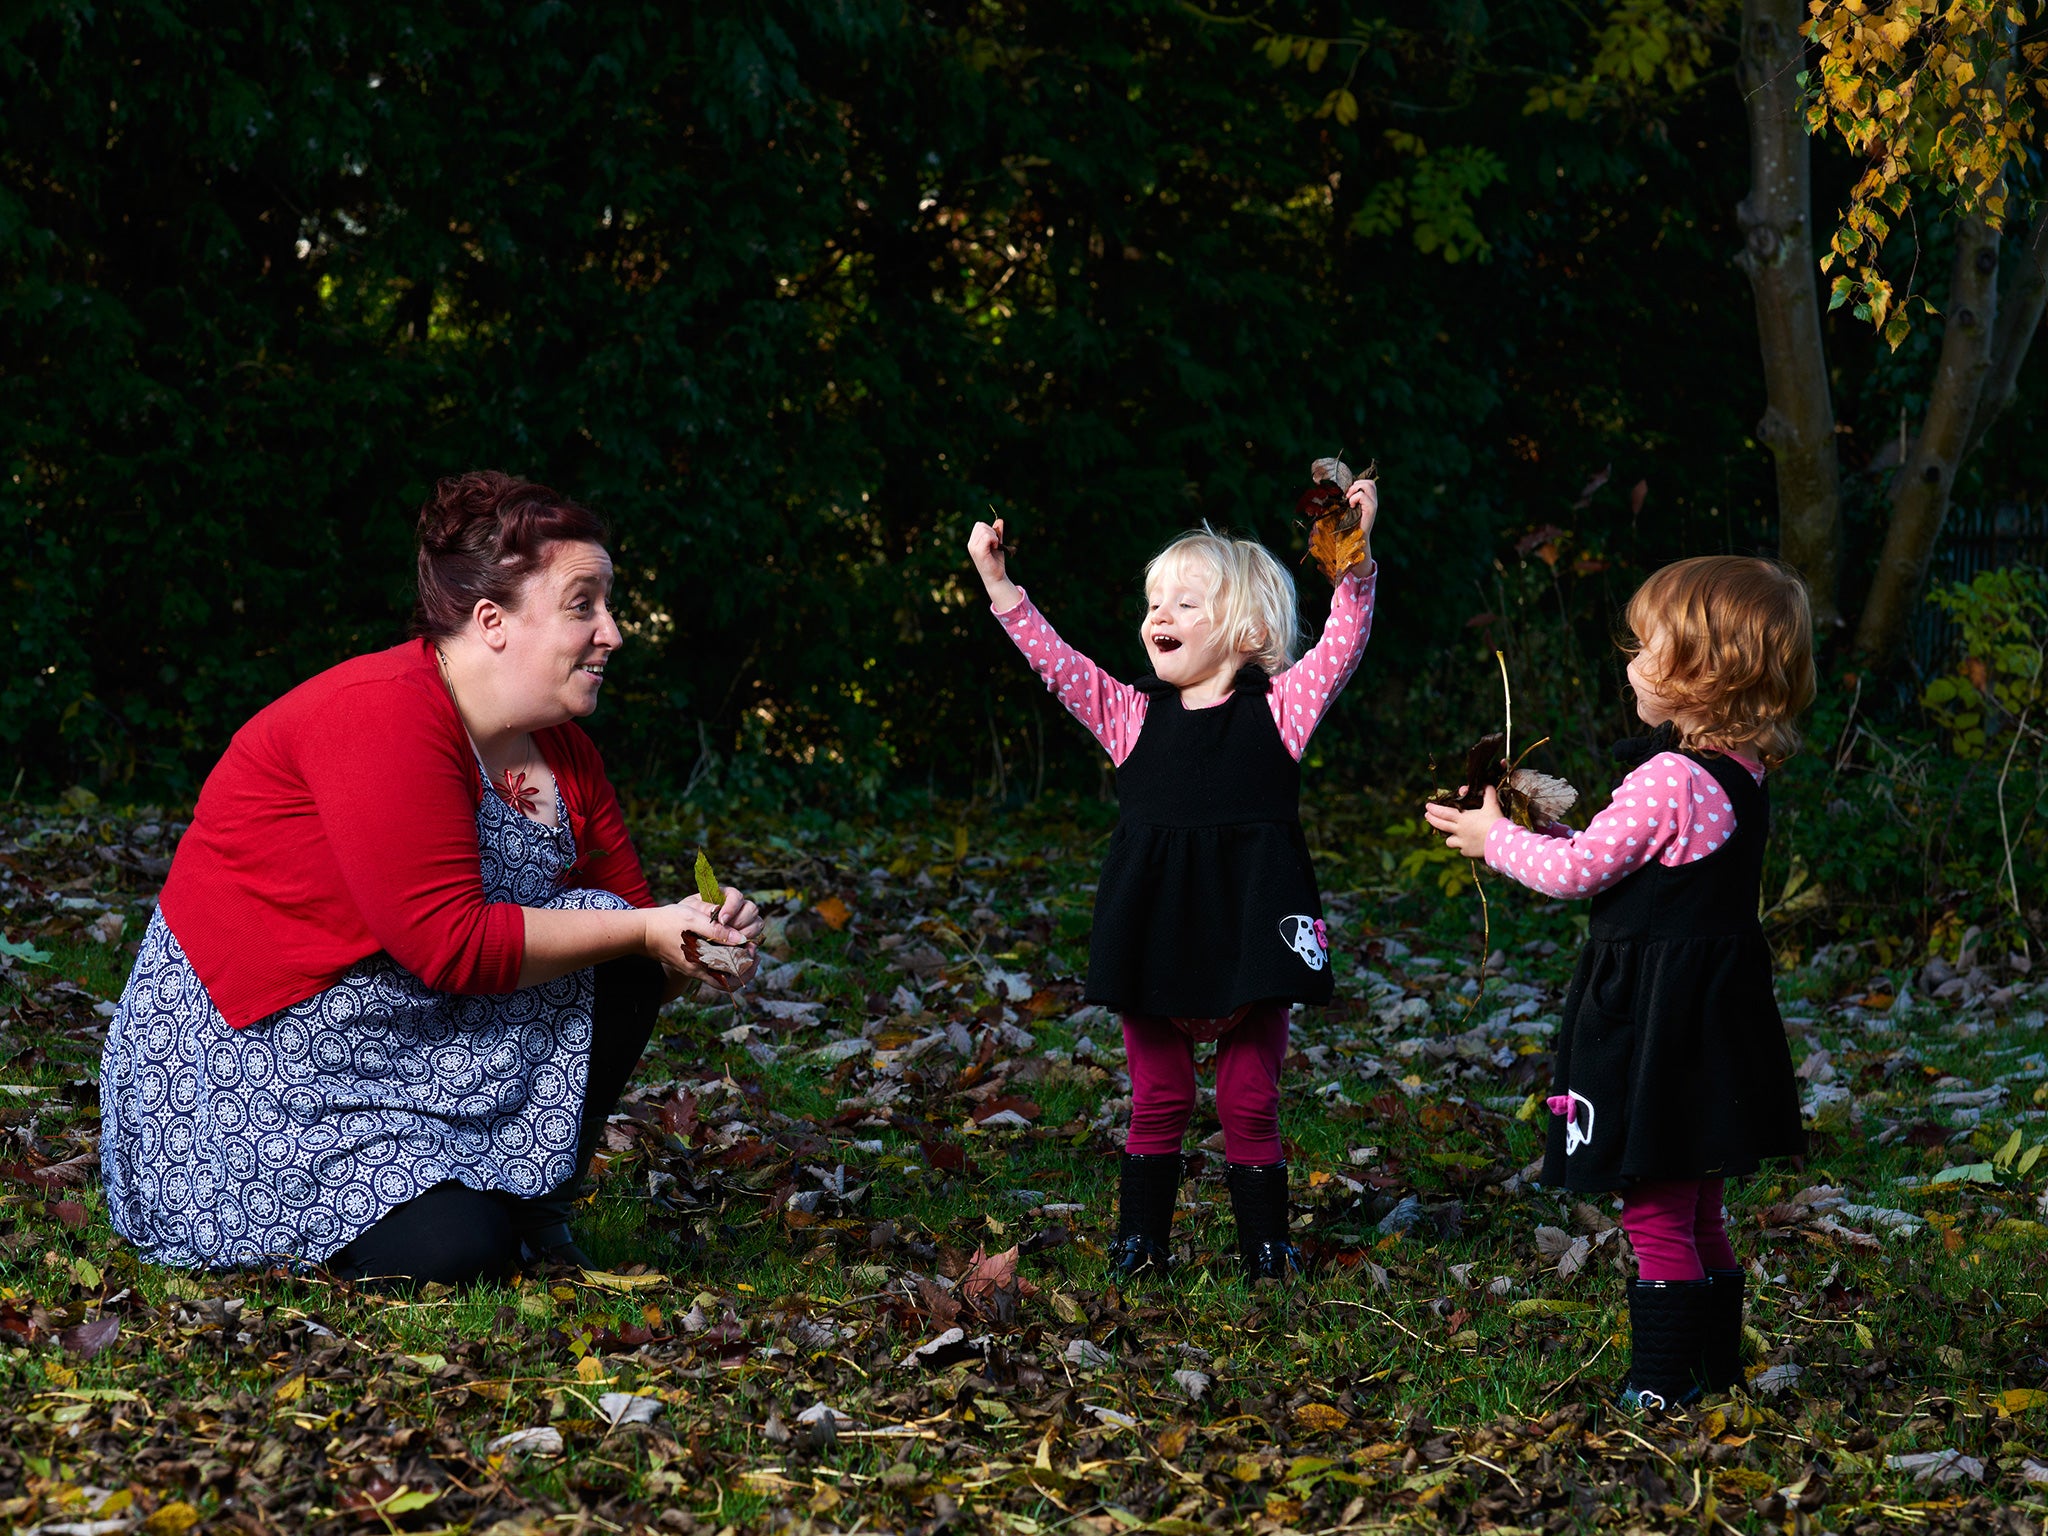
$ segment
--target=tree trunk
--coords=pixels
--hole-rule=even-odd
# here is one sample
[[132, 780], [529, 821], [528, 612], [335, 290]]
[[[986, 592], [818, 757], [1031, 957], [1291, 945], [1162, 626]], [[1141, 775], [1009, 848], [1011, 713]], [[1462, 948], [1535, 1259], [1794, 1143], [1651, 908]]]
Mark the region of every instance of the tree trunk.
[[1835, 425], [1823, 346], [1811, 228], [1810, 149], [1798, 76], [1805, 66], [1805, 44], [1798, 31], [1807, 16], [1804, 0], [1744, 0], [1739, 80], [1748, 117], [1753, 186], [1736, 211], [1746, 242], [1737, 260], [1752, 283], [1766, 383], [1766, 411], [1756, 431], [1774, 454], [1780, 521], [1780, 555], [1809, 585], [1816, 621], [1828, 628], [1838, 625], [1839, 496]]
[[2000, 294], [1989, 365], [1964, 452], [1965, 461], [1974, 452], [1987, 432], [2015, 395], [2017, 376], [2040, 322], [2048, 293], [2048, 209], [2036, 213], [2022, 252], [2020, 264]]
[[1972, 429], [1990, 376], [1998, 318], [1999, 235], [1973, 214], [1958, 225], [1943, 344], [1925, 419], [1892, 488], [1890, 518], [1871, 589], [1856, 629], [1855, 648], [1859, 655], [1882, 665], [1900, 652], [1949, 504], [1956, 471], [1972, 441]]

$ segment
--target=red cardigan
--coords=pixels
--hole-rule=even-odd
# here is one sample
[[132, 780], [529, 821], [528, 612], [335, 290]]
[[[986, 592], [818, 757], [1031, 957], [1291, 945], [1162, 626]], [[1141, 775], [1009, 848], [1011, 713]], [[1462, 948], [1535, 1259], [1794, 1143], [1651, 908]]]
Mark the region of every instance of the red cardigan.
[[[360, 960], [382, 950], [435, 991], [502, 994], [516, 989], [526, 939], [523, 907], [483, 899], [475, 818], [482, 792], [477, 759], [425, 641], [351, 659], [305, 682], [260, 712], [239, 731], [206, 781], [160, 898], [163, 915], [224, 1019], [237, 1029], [323, 991]], [[560, 789], [580, 855], [569, 884], [610, 890], [640, 908], [654, 904], [597, 750], [580, 727], [568, 723], [534, 735]]]

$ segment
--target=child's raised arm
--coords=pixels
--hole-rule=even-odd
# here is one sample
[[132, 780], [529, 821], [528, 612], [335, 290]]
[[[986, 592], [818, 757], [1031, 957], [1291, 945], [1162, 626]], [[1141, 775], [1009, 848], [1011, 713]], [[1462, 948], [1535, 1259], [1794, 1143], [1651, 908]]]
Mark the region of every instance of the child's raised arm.
[[1364, 541], [1359, 563], [1344, 573], [1335, 590], [1328, 619], [1320, 639], [1301, 659], [1274, 679], [1267, 700], [1287, 751], [1299, 761], [1313, 731], [1354, 672], [1371, 633], [1378, 571], [1370, 555], [1370, 536], [1377, 513], [1377, 484], [1359, 479], [1351, 488], [1347, 498], [1361, 513]]
[[1008, 579], [1002, 541], [1003, 521], [975, 523], [967, 548], [990, 598], [992, 611], [1026, 659], [1063, 706], [1092, 733], [1119, 767], [1134, 747], [1147, 712], [1147, 696], [1106, 674], [1085, 656], [1066, 644], [1030, 601], [1024, 590]]

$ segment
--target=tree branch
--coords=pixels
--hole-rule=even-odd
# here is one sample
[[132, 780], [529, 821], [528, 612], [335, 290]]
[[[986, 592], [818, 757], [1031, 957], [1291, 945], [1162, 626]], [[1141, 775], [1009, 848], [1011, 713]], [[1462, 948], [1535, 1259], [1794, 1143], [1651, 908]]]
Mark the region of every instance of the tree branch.
[[1967, 449], [1991, 364], [1993, 337], [1997, 327], [1999, 236], [1974, 213], [1958, 225], [1942, 349], [1923, 425], [1892, 487], [1890, 517], [1872, 586], [1857, 628], [1855, 650], [1878, 663], [1890, 660], [1901, 647], [1950, 503], [1955, 473]]

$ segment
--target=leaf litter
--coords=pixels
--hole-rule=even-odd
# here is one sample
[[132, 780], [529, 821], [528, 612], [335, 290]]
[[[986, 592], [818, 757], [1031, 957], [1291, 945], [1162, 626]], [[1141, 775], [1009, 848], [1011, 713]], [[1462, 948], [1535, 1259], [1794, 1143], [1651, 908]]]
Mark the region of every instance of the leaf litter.
[[[1569, 916], [1500, 903], [1483, 1000], [1472, 1008], [1462, 914], [1331, 864], [1339, 1002], [1298, 1017], [1284, 1089], [1299, 1243], [1315, 1268], [1291, 1289], [1238, 1280], [1219, 1147], [1190, 1159], [1169, 1283], [1117, 1288], [1103, 1272], [1129, 1087], [1113, 1017], [1079, 1006], [1092, 833], [1052, 820], [849, 832], [836, 842], [770, 822], [712, 832], [688, 818], [644, 837], [658, 885], [687, 887], [704, 846], [770, 916], [758, 982], [677, 1005], [610, 1127], [583, 1229], [602, 1269], [529, 1275], [471, 1292], [372, 1293], [311, 1273], [181, 1274], [147, 1269], [106, 1228], [93, 1071], [127, 954], [79, 921], [78, 892], [138, 934], [176, 832], [165, 816], [20, 814], [0, 827], [7, 945], [0, 962], [0, 1514], [15, 1531], [583, 1530], [960, 1529], [1184, 1532], [1433, 1526], [1461, 1529], [2038, 1530], [2048, 1478], [2048, 1305], [2040, 1294], [2044, 1040], [2042, 983], [1982, 965], [1891, 974], [1849, 946], [1808, 956], [1781, 980], [1816, 1138], [1807, 1172], [1769, 1171], [1732, 1188], [1734, 1234], [1751, 1273], [1746, 1391], [1661, 1419], [1621, 1415], [1609, 1399], [1626, 1354], [1620, 1287], [1631, 1260], [1611, 1208], [1535, 1187], [1545, 1060], [1573, 950]], [[1194, 1142], [1217, 1128], [1206, 1098]]]

